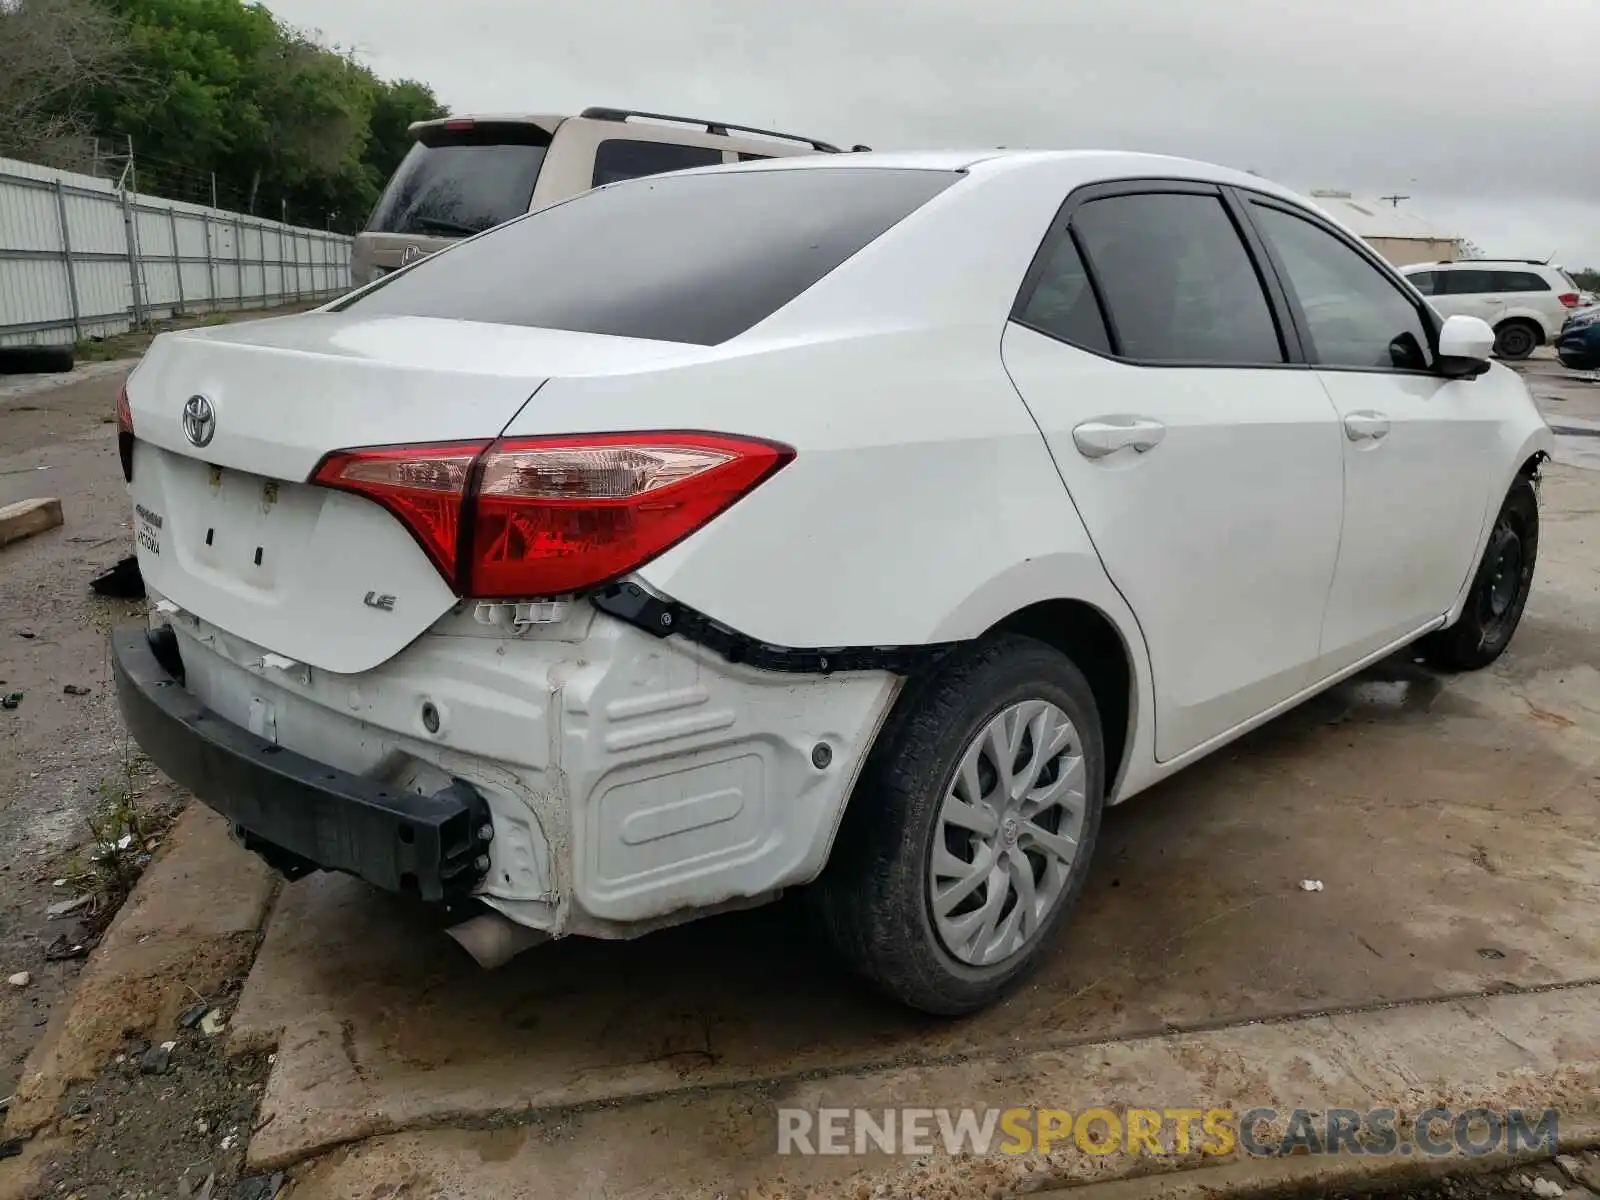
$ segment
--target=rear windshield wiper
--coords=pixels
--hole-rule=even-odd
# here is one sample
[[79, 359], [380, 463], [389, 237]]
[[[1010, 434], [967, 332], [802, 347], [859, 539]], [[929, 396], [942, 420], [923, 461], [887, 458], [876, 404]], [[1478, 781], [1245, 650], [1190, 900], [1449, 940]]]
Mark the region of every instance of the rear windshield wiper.
[[454, 221], [426, 216], [414, 216], [409, 223], [414, 227], [433, 232], [461, 234], [467, 236], [473, 236], [483, 230]]

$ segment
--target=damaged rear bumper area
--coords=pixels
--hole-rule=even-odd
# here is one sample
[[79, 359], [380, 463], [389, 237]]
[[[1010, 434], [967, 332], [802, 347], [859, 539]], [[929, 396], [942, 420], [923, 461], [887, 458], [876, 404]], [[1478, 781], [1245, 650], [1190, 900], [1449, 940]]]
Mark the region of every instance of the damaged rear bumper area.
[[488, 840], [493, 834], [488, 805], [471, 785], [459, 780], [430, 795], [403, 790], [323, 764], [268, 741], [210, 711], [183, 686], [184, 672], [177, 639], [170, 629], [131, 628], [111, 634], [113, 670], [124, 720], [142, 750], [166, 774], [232, 823], [242, 842], [291, 878], [319, 868], [349, 873], [385, 890], [437, 901], [469, 896], [489, 867]]

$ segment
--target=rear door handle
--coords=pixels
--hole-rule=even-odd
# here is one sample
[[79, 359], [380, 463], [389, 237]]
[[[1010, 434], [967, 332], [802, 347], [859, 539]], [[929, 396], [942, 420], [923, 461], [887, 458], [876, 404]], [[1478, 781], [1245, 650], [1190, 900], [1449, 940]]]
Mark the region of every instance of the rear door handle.
[[1344, 420], [1344, 426], [1347, 438], [1353, 442], [1378, 441], [1384, 438], [1390, 430], [1390, 423], [1386, 415], [1370, 410], [1349, 413]]
[[1130, 447], [1140, 454], [1147, 452], [1159, 444], [1165, 436], [1165, 426], [1159, 422], [1147, 419], [1114, 417], [1082, 423], [1072, 430], [1075, 445], [1081, 454], [1090, 459], [1102, 458], [1120, 449]]

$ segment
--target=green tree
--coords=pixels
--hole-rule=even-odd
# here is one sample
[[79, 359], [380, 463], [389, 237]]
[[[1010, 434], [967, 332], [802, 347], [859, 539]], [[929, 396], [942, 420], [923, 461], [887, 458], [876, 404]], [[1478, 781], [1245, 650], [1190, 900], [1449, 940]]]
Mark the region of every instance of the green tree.
[[412, 122], [441, 118], [448, 115], [448, 110], [439, 102], [430, 86], [414, 80], [401, 80], [390, 83], [380, 83], [370, 121], [371, 134], [365, 161], [382, 183], [388, 179], [410, 148], [411, 140], [408, 130]]
[[[126, 32], [128, 71], [85, 88], [87, 121], [119, 151], [130, 135], [141, 190], [199, 202], [215, 200], [223, 207], [349, 230], [359, 227], [408, 145], [407, 124], [446, 112], [428, 86], [416, 81], [385, 82], [350, 54], [281, 23], [263, 5], [237, 0], [74, 0], [97, 8]], [[0, 4], [63, 4], [68, 0], [0, 0]]]

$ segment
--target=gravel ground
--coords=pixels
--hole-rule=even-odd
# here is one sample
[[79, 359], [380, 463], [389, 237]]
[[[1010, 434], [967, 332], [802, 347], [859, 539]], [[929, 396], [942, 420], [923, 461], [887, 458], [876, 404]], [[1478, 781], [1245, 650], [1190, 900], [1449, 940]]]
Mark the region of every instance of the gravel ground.
[[[198, 1023], [172, 1030], [166, 1043], [128, 1042], [105, 1067], [97, 1081], [77, 1086], [64, 1098], [62, 1132], [72, 1135], [68, 1148], [38, 1171], [38, 1195], [71, 1195], [83, 1200], [116, 1200], [184, 1196], [214, 1200], [269, 1200], [283, 1187], [283, 1176], [239, 1176], [268, 1065], [266, 1054], [227, 1057], [221, 1033], [206, 1033]], [[216, 1006], [198, 1003], [195, 1011], [226, 1013], [226, 1002]]]

